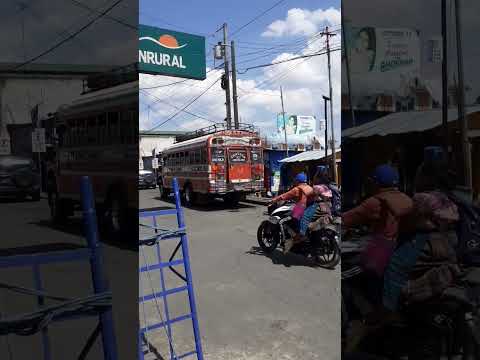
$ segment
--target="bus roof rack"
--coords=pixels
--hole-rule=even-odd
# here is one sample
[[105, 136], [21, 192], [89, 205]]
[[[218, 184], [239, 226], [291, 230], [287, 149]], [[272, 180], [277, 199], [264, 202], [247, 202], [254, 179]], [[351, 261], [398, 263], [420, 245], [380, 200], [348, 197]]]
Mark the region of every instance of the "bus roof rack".
[[240, 123], [237, 129], [229, 128], [223, 123], [215, 123], [215, 124], [190, 132], [184, 134], [178, 135], [174, 138], [176, 143], [181, 142], [192, 139], [207, 135], [213, 134], [222, 131], [240, 131], [249, 132], [257, 134], [259, 133], [257, 129], [251, 124]]

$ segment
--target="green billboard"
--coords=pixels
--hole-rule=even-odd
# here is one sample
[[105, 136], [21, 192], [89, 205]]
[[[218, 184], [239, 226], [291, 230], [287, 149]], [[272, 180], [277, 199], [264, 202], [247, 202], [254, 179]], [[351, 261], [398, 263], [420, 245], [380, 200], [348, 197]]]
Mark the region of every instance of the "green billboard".
[[184, 78], [204, 80], [206, 76], [205, 37], [194, 35], [143, 25], [139, 25], [139, 71], [142, 73], [171, 76]]

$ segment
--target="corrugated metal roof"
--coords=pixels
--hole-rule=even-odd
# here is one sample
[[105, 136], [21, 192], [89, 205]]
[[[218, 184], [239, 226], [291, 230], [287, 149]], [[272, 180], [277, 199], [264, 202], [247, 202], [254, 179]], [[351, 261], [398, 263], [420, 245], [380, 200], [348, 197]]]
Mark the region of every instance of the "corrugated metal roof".
[[[285, 163], [300, 162], [316, 160], [320, 160], [324, 158], [325, 158], [325, 151], [323, 150], [312, 150], [310, 151], [306, 151], [290, 157], [281, 160], [278, 162]], [[331, 156], [332, 152], [330, 149], [328, 152], [327, 150], [327, 156]], [[336, 150], [336, 153], [338, 153], [342, 150]]]
[[[423, 111], [401, 112], [393, 113], [362, 125], [344, 130], [341, 137], [356, 138], [364, 138], [372, 136], [384, 136], [392, 134], [400, 134], [414, 132], [420, 132], [436, 128], [442, 124], [442, 110], [436, 110]], [[458, 117], [457, 109], [452, 109], [448, 111], [448, 122], [456, 121]], [[466, 116], [480, 111], [480, 106], [466, 108]]]
[[156, 131], [140, 130], [139, 133], [140, 136], [149, 136], [153, 137], [158, 136], [170, 136], [183, 135], [187, 132], [183, 131]]

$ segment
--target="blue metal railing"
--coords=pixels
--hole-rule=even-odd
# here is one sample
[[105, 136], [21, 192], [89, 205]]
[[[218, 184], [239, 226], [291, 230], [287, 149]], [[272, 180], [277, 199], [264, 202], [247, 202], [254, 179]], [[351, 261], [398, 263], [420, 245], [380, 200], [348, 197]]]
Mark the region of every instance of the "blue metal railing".
[[[142, 305], [149, 301], [156, 301], [160, 298], [163, 300], [163, 315], [157, 304], [157, 310], [160, 316], [160, 322], [152, 324], [144, 324], [139, 331], [139, 360], [143, 360], [151, 345], [146, 338], [148, 332], [163, 328], [168, 338], [170, 359], [175, 360], [195, 355], [198, 360], [203, 360], [203, 354], [193, 287], [187, 236], [185, 230], [184, 214], [182, 209], [177, 179], [173, 178], [173, 185], [175, 204], [175, 209], [166, 210], [140, 211], [139, 216], [140, 224], [150, 228], [151, 232], [139, 240], [140, 251], [146, 263], [146, 258], [143, 251], [144, 246], [156, 246], [157, 263], [153, 264], [145, 263], [139, 270], [141, 290], [138, 303]], [[172, 324], [191, 319], [195, 344], [195, 350], [181, 355], [176, 354], [175, 347], [172, 336]], [[180, 316], [172, 318], [169, 311], [168, 296], [186, 291], [188, 295], [190, 312]], [[160, 291], [154, 291], [153, 285], [151, 294], [144, 294], [141, 275], [149, 276], [150, 271], [159, 271], [160, 277]], [[160, 246], [160, 242], [174, 238], [179, 238], [180, 240], [168, 261], [162, 261]], [[178, 229], [173, 230], [158, 229], [156, 217], [176, 214]], [[167, 267], [184, 280], [186, 284], [175, 288], [167, 289], [164, 272]], [[181, 275], [174, 267], [183, 265], [185, 276]], [[141, 223], [142, 218], [152, 220], [152, 225], [146, 225]], [[180, 247], [182, 251], [182, 259], [174, 259]], [[146, 351], [142, 350], [144, 345], [148, 347]]]
[[[8, 318], [0, 318], [0, 328], [3, 334], [7, 336], [12, 333], [23, 335], [30, 335], [41, 330], [43, 360], [52, 360], [52, 353], [48, 329], [48, 325], [56, 322], [94, 316], [99, 318], [99, 324], [88, 340], [80, 355], [79, 359], [85, 359], [98, 334], [102, 337], [104, 360], [118, 360], [111, 306], [111, 298], [103, 269], [102, 252], [98, 237], [94, 199], [91, 183], [89, 177], [82, 177], [81, 187], [83, 215], [88, 247], [72, 250], [62, 250], [46, 252], [36, 252], [25, 254], [0, 257], [0, 269], [26, 267], [31, 267], [34, 275], [34, 289], [28, 289], [2, 283], [2, 287], [21, 293], [37, 297], [38, 311], [25, 315], [25, 319], [17, 317], [13, 320]], [[42, 283], [41, 266], [58, 263], [77, 262], [90, 262], [90, 267], [95, 295], [80, 299], [70, 299], [50, 296], [46, 293]], [[60, 301], [59, 305], [45, 307], [45, 301], [47, 297]], [[35, 327], [30, 323], [34, 320], [36, 321]]]

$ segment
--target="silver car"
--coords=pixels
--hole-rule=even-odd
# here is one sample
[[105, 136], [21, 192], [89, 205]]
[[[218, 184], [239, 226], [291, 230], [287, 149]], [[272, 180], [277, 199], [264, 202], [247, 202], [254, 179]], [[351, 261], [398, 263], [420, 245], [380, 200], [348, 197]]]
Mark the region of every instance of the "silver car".
[[25, 157], [9, 155], [2, 155], [0, 158], [0, 196], [12, 196], [21, 199], [30, 196], [35, 201], [40, 201], [40, 177], [37, 169], [32, 159]]

